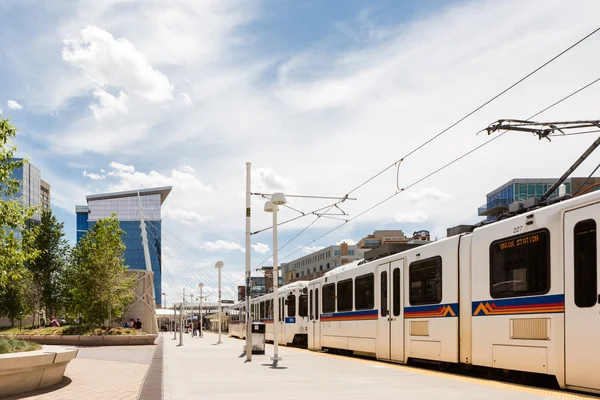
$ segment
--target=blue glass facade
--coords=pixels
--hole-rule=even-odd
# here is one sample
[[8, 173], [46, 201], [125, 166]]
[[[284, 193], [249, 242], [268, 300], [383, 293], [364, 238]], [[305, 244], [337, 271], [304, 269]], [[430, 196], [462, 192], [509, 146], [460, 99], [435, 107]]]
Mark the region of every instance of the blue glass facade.
[[122, 239], [126, 248], [124, 254], [125, 264], [131, 269], [146, 270], [144, 250], [142, 240], [140, 202], [143, 210], [151, 266], [154, 276], [154, 300], [159, 307], [162, 300], [162, 251], [161, 246], [162, 226], [160, 210], [162, 203], [172, 188], [165, 188], [140, 190], [138, 195], [138, 191], [134, 191], [102, 195], [96, 195], [88, 196], [88, 206], [77, 206], [76, 210], [77, 218], [77, 241], [81, 239], [85, 233], [89, 229], [99, 220], [115, 213], [119, 219], [120, 227], [124, 232]]
[[[532, 198], [539, 198], [554, 184], [555, 180], [551, 179], [541, 179], [539, 180], [531, 179], [525, 180], [513, 180], [504, 185], [497, 190], [487, 195], [487, 200], [486, 204], [478, 209], [478, 215], [488, 215], [487, 221], [494, 221], [496, 217], [493, 215], [485, 214], [489, 211], [506, 207], [512, 203], [526, 200]], [[564, 184], [566, 190], [566, 194], [571, 194], [571, 183], [568, 179]], [[555, 190], [550, 197], [550, 200], [558, 196], [558, 190]]]

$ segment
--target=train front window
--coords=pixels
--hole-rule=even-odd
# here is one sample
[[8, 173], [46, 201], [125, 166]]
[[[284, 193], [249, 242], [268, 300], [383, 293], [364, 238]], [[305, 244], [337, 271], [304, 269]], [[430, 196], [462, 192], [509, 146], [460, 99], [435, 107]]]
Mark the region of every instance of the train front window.
[[287, 306], [288, 316], [291, 317], [295, 317], [296, 315], [296, 296], [292, 294], [290, 294], [287, 299]]
[[550, 236], [548, 230], [544, 229], [502, 239], [492, 243], [490, 247], [490, 294], [492, 298], [518, 297], [545, 294], [550, 290]]

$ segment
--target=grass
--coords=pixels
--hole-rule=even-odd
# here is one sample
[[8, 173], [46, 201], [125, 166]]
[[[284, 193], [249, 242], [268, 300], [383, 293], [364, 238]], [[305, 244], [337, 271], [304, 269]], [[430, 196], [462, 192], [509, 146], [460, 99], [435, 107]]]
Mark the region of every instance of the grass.
[[38, 350], [42, 348], [42, 346], [36, 343], [28, 341], [19, 340], [9, 337], [4, 338], [0, 338], [0, 354], [4, 354], [29, 351]]
[[20, 328], [18, 327], [0, 327], [0, 336], [19, 335], [40, 335], [44, 336], [49, 335], [64, 336], [69, 335], [82, 336], [123, 335], [143, 335], [146, 333], [141, 333], [135, 329], [116, 327], [110, 328], [88, 325], [66, 325], [68, 326], [56, 327], [37, 328], [27, 327]]

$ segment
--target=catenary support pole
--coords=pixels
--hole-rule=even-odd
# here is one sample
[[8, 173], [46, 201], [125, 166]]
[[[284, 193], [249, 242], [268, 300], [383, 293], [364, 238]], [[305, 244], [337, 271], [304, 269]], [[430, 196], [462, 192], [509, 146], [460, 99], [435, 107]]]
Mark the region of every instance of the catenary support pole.
[[221, 295], [221, 269], [224, 265], [223, 262], [219, 261], [216, 263], [216, 267], [218, 270], [218, 323], [217, 321], [218, 329], [218, 340], [217, 344], [222, 344], [221, 337], [222, 314]]
[[281, 360], [278, 354], [278, 344], [280, 327], [279, 320], [279, 308], [278, 285], [278, 250], [277, 227], [277, 217], [278, 205], [273, 204], [273, 268], [272, 272], [273, 290], [273, 324], [274, 338], [273, 342], [274, 348], [274, 354], [272, 359], [275, 363]]
[[203, 307], [203, 288], [204, 284], [200, 282], [199, 286], [200, 292], [200, 301], [199, 320], [200, 330], [199, 337], [203, 337], [203, 311], [202, 313]]
[[245, 273], [246, 277], [245, 284], [246, 320], [246, 361], [252, 361], [252, 317], [250, 303], [251, 264], [251, 163], [247, 161], [246, 166], [246, 220], [245, 265]]

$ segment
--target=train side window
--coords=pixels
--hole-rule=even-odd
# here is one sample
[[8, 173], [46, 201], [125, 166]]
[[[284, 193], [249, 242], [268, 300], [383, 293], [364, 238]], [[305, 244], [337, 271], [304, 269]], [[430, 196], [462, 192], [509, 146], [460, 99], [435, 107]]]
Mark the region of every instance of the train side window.
[[312, 320], [314, 319], [314, 300], [313, 291], [312, 288], [309, 292], [310, 302], [310, 315], [309, 319]]
[[492, 298], [516, 297], [546, 294], [550, 289], [550, 235], [548, 229], [544, 229], [514, 236], [495, 241], [490, 246], [490, 294]]
[[364, 275], [360, 276], [355, 279], [355, 310], [368, 310], [374, 308], [374, 273]]
[[400, 316], [400, 268], [395, 268], [392, 273], [393, 297], [392, 301], [393, 309], [393, 316]]
[[262, 301], [260, 304], [260, 318], [262, 319], [266, 319], [266, 302]]
[[442, 302], [442, 260], [440, 256], [434, 257], [414, 262], [409, 265], [409, 303], [413, 305], [437, 304]]
[[308, 314], [308, 295], [306, 294], [300, 294], [299, 297], [299, 308], [298, 312], [300, 317], [306, 317]]
[[575, 279], [574, 286], [574, 296], [576, 306], [582, 308], [592, 307], [596, 305], [598, 301], [597, 284], [597, 243], [596, 222], [592, 219], [578, 222], [574, 228], [574, 275]]
[[295, 317], [296, 315], [296, 297], [294, 294], [290, 294], [287, 299], [288, 303], [287, 304], [288, 317]]
[[331, 283], [323, 286], [322, 291], [323, 298], [322, 301], [322, 308], [324, 313], [331, 313], [335, 312], [335, 284]]
[[279, 315], [279, 319], [280, 321], [284, 321], [285, 315], [284, 302], [282, 297], [280, 297], [278, 301], [279, 301], [278, 308]]
[[352, 279], [347, 279], [337, 283], [337, 311], [352, 311], [353, 307], [353, 283]]
[[388, 305], [387, 288], [388, 284], [387, 271], [382, 271], [381, 274], [381, 294], [380, 299], [381, 297], [381, 303], [380, 312], [382, 317], [388, 316], [389, 312], [388, 309]]
[[319, 320], [319, 288], [315, 289], [315, 319], [318, 320]]

